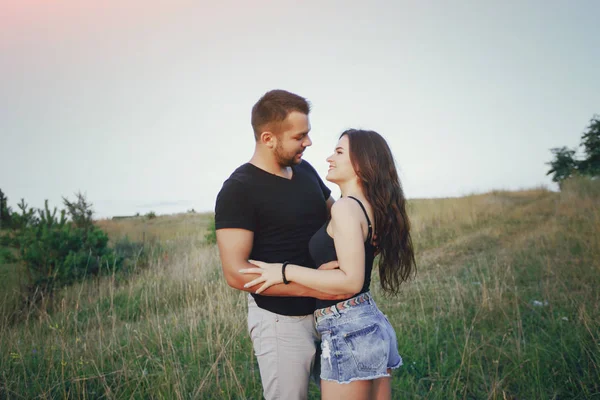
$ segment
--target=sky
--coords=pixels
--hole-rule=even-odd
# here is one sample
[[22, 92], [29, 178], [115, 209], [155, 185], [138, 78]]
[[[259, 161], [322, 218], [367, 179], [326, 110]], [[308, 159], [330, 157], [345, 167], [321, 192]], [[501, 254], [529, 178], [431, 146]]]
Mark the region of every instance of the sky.
[[[0, 186], [14, 209], [22, 197], [33, 207], [42, 207], [45, 199], [62, 209], [62, 195], [73, 200], [75, 191], [85, 193], [99, 218], [154, 211], [158, 214], [213, 210], [216, 195], [231, 172], [250, 159], [255, 145], [249, 116], [252, 106], [266, 91], [277, 88], [299, 93], [311, 102], [312, 146], [303, 155], [324, 178], [327, 171], [326, 157], [332, 153], [340, 133], [350, 127], [376, 130], [387, 139], [396, 160], [405, 193], [409, 198], [460, 196], [494, 190], [518, 190], [542, 185], [557, 190], [547, 173], [552, 147], [576, 147], [591, 118], [600, 112], [600, 1], [336, 1], [257, 1], [103, 0], [1, 0], [0, 5]], [[335, 185], [328, 183], [335, 197], [340, 195]]]

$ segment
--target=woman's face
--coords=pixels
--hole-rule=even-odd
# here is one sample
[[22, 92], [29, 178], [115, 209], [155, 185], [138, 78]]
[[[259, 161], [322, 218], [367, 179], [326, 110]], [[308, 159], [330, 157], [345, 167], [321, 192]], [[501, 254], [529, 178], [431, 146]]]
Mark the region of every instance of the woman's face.
[[340, 138], [337, 144], [334, 153], [325, 160], [329, 163], [329, 169], [326, 178], [328, 181], [339, 184], [356, 178], [357, 176], [350, 160], [349, 140], [346, 134]]

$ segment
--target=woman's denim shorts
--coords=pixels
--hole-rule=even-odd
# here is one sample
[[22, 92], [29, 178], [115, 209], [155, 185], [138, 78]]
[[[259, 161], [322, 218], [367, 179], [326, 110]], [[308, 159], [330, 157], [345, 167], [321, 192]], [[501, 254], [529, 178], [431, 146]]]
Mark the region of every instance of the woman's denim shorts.
[[[358, 380], [370, 380], [382, 377], [389, 377], [388, 368], [397, 368], [403, 364], [397, 349], [397, 339], [393, 328], [386, 317], [377, 307], [369, 293], [366, 293], [346, 301], [343, 308], [336, 305], [315, 312], [316, 329], [321, 336], [321, 379], [341, 383], [348, 383]], [[352, 301], [361, 296], [362, 302]], [[324, 316], [323, 310], [327, 312]]]

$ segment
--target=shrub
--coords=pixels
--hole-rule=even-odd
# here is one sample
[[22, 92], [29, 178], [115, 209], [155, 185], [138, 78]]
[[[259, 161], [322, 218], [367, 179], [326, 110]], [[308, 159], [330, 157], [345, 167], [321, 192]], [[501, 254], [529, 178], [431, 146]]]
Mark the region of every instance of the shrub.
[[148, 212], [145, 216], [148, 219], [153, 219], [157, 217], [156, 213], [153, 211]]
[[77, 227], [86, 229], [90, 227], [93, 223], [93, 215], [92, 204], [88, 202], [84, 195], [80, 192], [76, 193], [77, 200], [71, 203], [67, 198], [63, 197], [64, 204], [67, 208], [67, 212], [69, 215], [73, 224]]
[[12, 212], [10, 220], [11, 220], [10, 227], [15, 230], [25, 229], [38, 223], [38, 219], [36, 215], [36, 211], [34, 208], [30, 208], [23, 198], [18, 205], [20, 212], [20, 214], [16, 212]]
[[108, 236], [100, 229], [92, 225], [85, 227], [78, 227], [73, 223], [67, 222], [64, 210], [60, 219], [56, 217], [56, 207], [53, 213], [49, 211], [46, 200], [46, 209], [40, 212], [41, 217], [38, 223], [23, 230], [18, 236], [18, 241], [21, 261], [25, 264], [31, 289], [38, 289], [44, 292], [50, 292], [57, 287], [61, 287], [94, 275], [119, 269], [123, 263], [122, 258], [116, 256], [108, 246]]
[[101, 229], [90, 223], [92, 214], [89, 203], [85, 202], [83, 195], [78, 194], [78, 200], [75, 204], [63, 199], [73, 221], [68, 221], [66, 217], [66, 211], [62, 210], [58, 218], [56, 207], [51, 213], [46, 199], [44, 210], [38, 210], [39, 217], [31, 221], [16, 234], [16, 239], [20, 254], [20, 259], [25, 265], [31, 291], [51, 292], [56, 288], [71, 284], [87, 277], [115, 271], [123, 267], [123, 257], [119, 257], [113, 250], [108, 247], [108, 236]]

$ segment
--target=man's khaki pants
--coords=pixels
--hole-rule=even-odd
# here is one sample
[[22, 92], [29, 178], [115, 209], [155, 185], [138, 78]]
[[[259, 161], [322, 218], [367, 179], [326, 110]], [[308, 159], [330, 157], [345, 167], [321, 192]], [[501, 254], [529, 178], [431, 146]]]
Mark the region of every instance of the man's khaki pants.
[[248, 327], [259, 366], [264, 396], [268, 400], [280, 399], [287, 400], [303, 400], [307, 398], [309, 379], [314, 369], [318, 378], [319, 369], [318, 360], [316, 356], [319, 339], [314, 326], [313, 315], [299, 316], [285, 316], [273, 313], [258, 307], [252, 296], [248, 294]]

